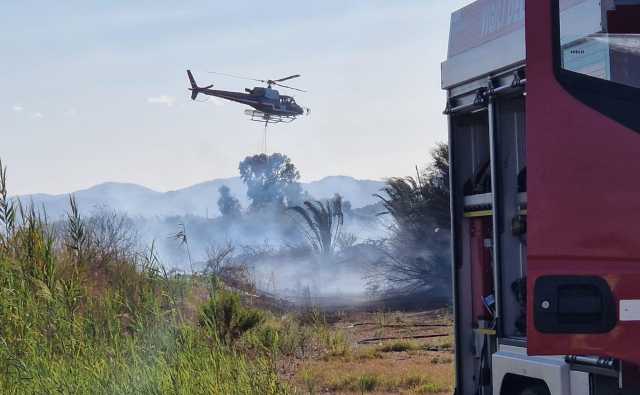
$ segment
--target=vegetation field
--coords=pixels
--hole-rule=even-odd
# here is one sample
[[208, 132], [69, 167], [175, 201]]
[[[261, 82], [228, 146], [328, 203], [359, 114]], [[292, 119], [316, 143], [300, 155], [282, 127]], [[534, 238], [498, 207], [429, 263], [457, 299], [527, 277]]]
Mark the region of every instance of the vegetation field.
[[453, 343], [450, 315], [444, 311], [410, 313], [396, 312], [351, 312], [335, 314], [328, 318], [333, 323], [326, 323], [322, 330], [327, 331], [327, 338], [303, 357], [282, 360], [279, 369], [280, 376], [298, 393], [305, 394], [451, 394], [453, 382]]
[[[233, 248], [213, 250], [205, 270], [195, 272], [184, 225], [173, 237], [186, 248], [191, 270], [187, 273], [167, 272], [158, 260], [155, 245], [141, 248], [126, 217], [105, 211], [90, 217], [84, 217], [72, 195], [65, 220], [49, 221], [44, 209], [8, 197], [6, 169], [0, 164], [0, 394], [364, 394], [449, 394], [453, 383], [451, 321], [447, 310], [408, 313], [370, 310], [324, 311], [308, 303], [298, 307], [257, 290], [242, 266], [225, 264]], [[335, 261], [339, 230], [343, 219], [341, 198], [337, 197], [327, 203], [307, 202], [297, 210], [310, 229], [312, 250], [329, 263]], [[410, 270], [399, 258], [388, 268]], [[428, 270], [432, 282], [439, 270]], [[386, 204], [398, 212], [402, 211], [389, 200]], [[399, 283], [405, 276], [391, 278]]]
[[88, 220], [81, 217], [74, 199], [70, 199], [69, 211], [66, 222], [49, 223], [45, 213], [32, 206], [26, 206], [8, 197], [6, 169], [0, 164], [0, 394], [272, 394], [287, 393], [288, 389], [279, 379], [270, 352], [251, 342], [243, 349], [234, 343], [246, 333], [261, 325], [266, 317], [261, 311], [242, 307], [238, 296], [217, 282], [215, 276], [177, 276], [166, 273], [159, 264], [152, 245], [147, 251], [138, 251], [133, 244], [130, 231], [115, 215]]
[[73, 240], [58, 240], [33, 213], [22, 213], [25, 217], [3, 241], [0, 270], [0, 394], [300, 394], [333, 393], [349, 394], [370, 393], [444, 394], [450, 392], [452, 373], [451, 326], [447, 314], [440, 312], [420, 313], [324, 313], [312, 308], [290, 311], [270, 311], [249, 307], [259, 304], [252, 296], [239, 290], [232, 292], [212, 278], [201, 276], [171, 277], [153, 265], [153, 256], [122, 259], [84, 261], [83, 255], [91, 252], [73, 249]]

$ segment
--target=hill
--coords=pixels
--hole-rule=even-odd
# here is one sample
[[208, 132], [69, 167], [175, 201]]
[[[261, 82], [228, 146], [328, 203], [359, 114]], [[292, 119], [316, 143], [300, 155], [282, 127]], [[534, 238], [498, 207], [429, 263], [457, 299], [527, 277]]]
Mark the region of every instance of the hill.
[[[218, 215], [217, 201], [219, 196], [218, 189], [223, 185], [227, 185], [245, 208], [248, 204], [245, 185], [239, 177], [233, 177], [208, 181], [177, 190], [165, 192], [156, 191], [137, 184], [108, 182], [96, 185], [87, 189], [72, 192], [75, 196], [81, 211], [87, 213], [99, 207], [106, 207], [127, 213], [131, 216], [152, 217], [161, 217], [181, 215], [193, 215], [205, 217], [214, 217]], [[329, 198], [338, 193], [351, 203], [354, 210], [378, 202], [372, 195], [378, 192], [383, 185], [383, 181], [361, 180], [346, 176], [330, 176], [319, 180], [301, 184], [304, 190], [317, 199]], [[45, 207], [50, 218], [57, 219], [67, 213], [69, 193], [57, 195], [39, 194], [18, 196], [24, 203], [32, 201], [37, 207]]]

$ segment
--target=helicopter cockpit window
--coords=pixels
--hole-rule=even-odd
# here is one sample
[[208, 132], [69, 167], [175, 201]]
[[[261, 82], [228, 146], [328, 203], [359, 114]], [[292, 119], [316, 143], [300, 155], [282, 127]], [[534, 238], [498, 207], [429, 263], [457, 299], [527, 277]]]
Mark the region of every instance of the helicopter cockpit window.
[[593, 77], [636, 88], [640, 88], [640, 23], [640, 0], [565, 0], [560, 2], [560, 25], [561, 67], [565, 70]]

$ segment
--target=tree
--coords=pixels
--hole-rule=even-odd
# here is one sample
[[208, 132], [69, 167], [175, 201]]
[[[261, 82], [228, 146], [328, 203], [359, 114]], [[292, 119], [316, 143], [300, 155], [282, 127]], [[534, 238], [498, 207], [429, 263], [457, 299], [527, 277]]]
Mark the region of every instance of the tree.
[[418, 172], [417, 177], [393, 178], [388, 179], [383, 191], [386, 196], [380, 194], [376, 195], [382, 202], [386, 210], [384, 214], [390, 214], [402, 232], [406, 232], [413, 235], [416, 239], [421, 239], [430, 234], [434, 225], [447, 231], [450, 227], [448, 146], [443, 143], [438, 143], [431, 153], [432, 162], [423, 172]]
[[422, 173], [418, 173], [417, 177], [395, 178], [390, 178], [382, 190], [386, 196], [380, 194], [376, 195], [382, 202], [385, 209], [384, 214], [390, 214], [396, 222], [397, 231], [411, 235], [416, 239], [422, 239], [431, 234], [434, 226], [447, 230], [450, 228], [448, 146], [440, 142], [431, 153], [432, 162]]
[[304, 231], [305, 237], [313, 249], [320, 253], [325, 257], [329, 257], [333, 255], [337, 244], [341, 238], [341, 232], [344, 218], [342, 208], [342, 199], [340, 195], [336, 195], [334, 198], [325, 202], [317, 201], [305, 201], [303, 206], [298, 206], [290, 207], [290, 209], [299, 214], [303, 221]]
[[295, 166], [285, 154], [275, 153], [271, 155], [261, 154], [246, 157], [239, 165], [240, 174], [242, 179], [247, 186], [247, 195], [251, 202], [251, 209], [258, 209], [270, 206], [276, 206], [283, 207], [286, 203], [291, 204], [300, 198], [302, 191], [298, 183], [300, 175]]
[[396, 178], [389, 179], [381, 194], [376, 195], [381, 201], [385, 209], [383, 213], [393, 217], [393, 237], [388, 241], [384, 259], [380, 263], [381, 275], [391, 286], [406, 288], [419, 288], [424, 287], [445, 293], [450, 291], [450, 254], [449, 250], [450, 236], [448, 147], [440, 142], [431, 153], [432, 163], [416, 177]]
[[221, 214], [224, 218], [230, 218], [232, 219], [240, 217], [241, 213], [241, 206], [237, 198], [231, 195], [230, 189], [225, 185], [223, 185], [218, 189], [220, 196], [217, 202], [218, 207]]
[[431, 214], [438, 225], [445, 229], [450, 229], [450, 197], [449, 174], [449, 151], [447, 143], [437, 143], [435, 148], [431, 152], [432, 163], [427, 167], [422, 176], [424, 180], [424, 194], [427, 200]]

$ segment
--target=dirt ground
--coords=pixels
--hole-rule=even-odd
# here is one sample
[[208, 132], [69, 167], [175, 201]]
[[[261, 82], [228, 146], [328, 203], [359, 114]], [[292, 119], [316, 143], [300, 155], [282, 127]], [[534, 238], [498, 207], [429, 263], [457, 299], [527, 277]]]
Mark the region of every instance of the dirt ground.
[[300, 394], [451, 394], [454, 374], [452, 322], [450, 314], [445, 310], [408, 313], [398, 312], [350, 312], [336, 313], [328, 316], [324, 345], [310, 350], [304, 358], [283, 360], [280, 367], [282, 377]]

